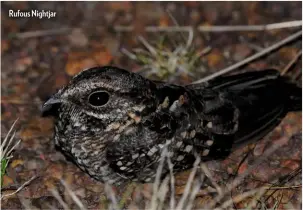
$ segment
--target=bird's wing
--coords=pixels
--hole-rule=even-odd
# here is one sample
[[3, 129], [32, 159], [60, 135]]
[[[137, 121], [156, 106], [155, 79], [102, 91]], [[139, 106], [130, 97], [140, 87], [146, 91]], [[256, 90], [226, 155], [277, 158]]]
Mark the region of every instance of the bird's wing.
[[[189, 86], [197, 91], [196, 92], [208, 90], [214, 91], [219, 93], [220, 97], [230, 102], [227, 103], [237, 108], [238, 110], [238, 128], [234, 135], [234, 148], [260, 139], [270, 132], [274, 127], [278, 125], [289, 110], [295, 110], [301, 107], [301, 89], [288, 82], [286, 78], [280, 76], [279, 72], [274, 70], [266, 70], [264, 71], [252, 72], [229, 76], [215, 78], [215, 79], [201, 85]], [[211, 106], [213, 107], [217, 104]]]

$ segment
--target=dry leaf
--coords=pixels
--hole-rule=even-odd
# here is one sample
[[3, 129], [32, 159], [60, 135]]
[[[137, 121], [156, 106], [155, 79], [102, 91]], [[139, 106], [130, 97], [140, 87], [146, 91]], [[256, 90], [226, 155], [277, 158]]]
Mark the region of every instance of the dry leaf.
[[73, 76], [78, 73], [85, 69], [97, 66], [98, 65], [100, 66], [109, 65], [113, 58], [110, 52], [105, 48], [98, 48], [100, 49], [95, 49], [94, 51], [89, 53], [81, 52], [73, 52], [68, 55], [68, 61], [66, 65], [66, 73], [71, 76]]
[[98, 64], [98, 65], [102, 66], [109, 65], [113, 58], [109, 51], [105, 48], [102, 50], [94, 52], [93, 57]]
[[18, 165], [23, 165], [24, 161], [25, 160], [17, 159], [15, 160], [13, 160], [10, 165], [13, 169], [14, 168]]
[[6, 175], [4, 175], [3, 178], [3, 185], [0, 187], [3, 188], [7, 187], [13, 184], [14, 183], [13, 179]]
[[21, 139], [25, 141], [36, 137], [46, 136], [51, 135], [51, 134], [53, 131], [53, 120], [50, 118], [43, 118], [37, 117], [30, 121], [28, 125], [23, 129], [21, 130], [20, 135]]
[[209, 67], [214, 68], [218, 66], [219, 66], [219, 65], [223, 60], [223, 55], [217, 50], [213, 50], [211, 53], [206, 56], [207, 58], [208, 63]]
[[159, 22], [159, 26], [162, 27], [169, 26], [169, 19], [167, 15], [165, 14], [166, 15], [162, 15], [160, 18]]
[[1, 40], [1, 53], [3, 53], [9, 49], [10, 45], [9, 41], [5, 40]]

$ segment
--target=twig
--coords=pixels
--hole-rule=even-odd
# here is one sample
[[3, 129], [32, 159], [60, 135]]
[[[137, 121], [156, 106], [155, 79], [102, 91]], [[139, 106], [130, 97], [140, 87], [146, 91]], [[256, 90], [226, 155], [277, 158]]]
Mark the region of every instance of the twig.
[[[257, 207], [257, 203], [260, 202], [260, 198], [267, 192], [264, 190], [260, 191], [259, 191], [258, 195], [255, 196], [253, 200], [252, 198], [252, 201], [247, 205], [247, 209], [253, 209], [253, 207], [255, 208]], [[233, 201], [234, 205], [235, 207], [235, 204]], [[266, 204], [265, 205], [266, 207]]]
[[169, 176], [167, 176], [162, 182], [157, 193], [157, 196], [159, 200], [157, 208], [158, 209], [160, 210], [163, 209], [164, 201], [166, 197], [167, 193], [169, 189], [168, 184], [169, 180]]
[[58, 29], [42, 30], [34, 31], [19, 33], [15, 34], [15, 37], [18, 39], [24, 39], [36, 37], [47, 36], [54, 35], [58, 35], [62, 34], [67, 33], [74, 29], [75, 28], [60, 28], [62, 29]]
[[192, 43], [194, 38], [194, 33], [193, 29], [192, 29], [188, 31], [189, 35], [188, 33], [188, 39], [186, 43], [186, 49], [188, 49]]
[[10, 144], [13, 140], [15, 135], [15, 130], [12, 136], [10, 137], [9, 137], [13, 131], [14, 127], [17, 122], [19, 118], [17, 118], [12, 125], [5, 138], [4, 141], [1, 142], [1, 148], [0, 146], [1, 152], [1, 161], [6, 155], [10, 155], [5, 153], [7, 152], [5, 152], [8, 148]]
[[141, 37], [143, 36], [138, 36], [138, 40], [147, 48], [152, 55], [156, 56], [157, 54], [157, 52], [154, 47], [149, 44], [145, 39], [146, 38]]
[[[169, 16], [173, 22], [175, 26], [180, 27], [180, 26], [177, 21], [169, 10], [167, 10], [167, 12]], [[184, 41], [187, 42], [186, 39], [185, 35], [182, 33], [181, 34], [181, 35]]]
[[[190, 26], [168, 26], [170, 27], [164, 26], [147, 26], [146, 28], [145, 26], [145, 31], [148, 32], [158, 33], [159, 32], [186, 32], [192, 29], [192, 27]], [[133, 31], [134, 27], [132, 26], [114, 26], [114, 30], [120, 32], [128, 32]]]
[[199, 156], [197, 156], [195, 162], [194, 161], [194, 165], [193, 169], [192, 169], [186, 184], [184, 192], [182, 195], [182, 196], [176, 208], [177, 209], [184, 209], [184, 204], [186, 200], [189, 195], [192, 183], [193, 183], [195, 175], [196, 175], [196, 173], [199, 163], [200, 165], [201, 159]]
[[[243, 31], [261, 31], [278, 29], [287, 28], [299, 27], [303, 25], [301, 20], [295, 20], [293, 21], [289, 21], [285, 22], [277, 23], [262, 25], [246, 25], [224, 26], [200, 26], [196, 29], [201, 32], [212, 32]], [[193, 26], [149, 26], [145, 27], [145, 32], [182, 32], [186, 31], [193, 30]], [[134, 26], [114, 26], [114, 30], [120, 32], [129, 32], [133, 30], [134, 30]]]
[[167, 159], [168, 166], [169, 168], [170, 180], [171, 194], [170, 203], [170, 207], [171, 209], [175, 209], [175, 180], [173, 172], [173, 165], [169, 156]]
[[277, 49], [292, 41], [296, 40], [298, 38], [302, 35], [302, 30], [291, 35], [275, 44], [243, 60], [239, 62], [217, 72], [201, 79], [194, 82], [191, 84], [196, 84], [208, 81], [209, 80], [222, 75], [230, 72], [242, 66], [267, 54], [272, 51]]
[[16, 142], [8, 152], [7, 154], [11, 154], [14, 149], [18, 146], [21, 141], [21, 139], [19, 139], [17, 143]]
[[20, 191], [31, 182], [35, 179], [37, 178], [37, 176], [33, 176], [32, 178], [24, 183], [15, 191], [11, 193], [3, 195], [2, 197], [1, 195], [1, 199], [3, 199], [5, 197], [11, 196], [19, 192]]
[[[255, 144], [253, 148], [248, 151], [239, 163], [235, 173], [234, 178], [237, 176], [235, 175], [239, 173], [238, 172], [242, 164], [244, 164], [245, 161], [248, 157], [251, 152], [252, 151], [253, 151], [258, 143], [256, 144]], [[233, 190], [230, 190], [230, 194], [232, 200], [233, 198]], [[236, 209], [236, 205], [233, 201], [233, 205]]]
[[[190, 46], [193, 40], [194, 34], [193, 27], [189, 27], [191, 28], [188, 28], [188, 30], [186, 30], [188, 33], [188, 38], [187, 40], [185, 36], [182, 32], [185, 32], [183, 31], [182, 31], [181, 30], [181, 35], [184, 40], [186, 44], [186, 48], [187, 50]], [[181, 27], [180, 26], [177, 21], [173, 16], [169, 10], [167, 10], [168, 14], [174, 23], [177, 27]]]
[[224, 202], [221, 206], [222, 209], [225, 209], [233, 203], [233, 202], [238, 203], [246, 198], [251, 196], [257, 193], [258, 191], [260, 195], [264, 194], [265, 190], [264, 187], [262, 187], [260, 188], [239, 194], [232, 199], [230, 199]]
[[220, 203], [221, 201], [228, 192], [232, 189], [237, 187], [245, 177], [249, 175], [254, 168], [262, 163], [266, 157], [268, 157], [275, 151], [279, 148], [280, 148], [283, 143], [287, 137], [283, 137], [277, 141], [276, 140], [276, 144], [264, 152], [263, 156], [256, 160], [252, 166], [248, 168], [245, 172], [232, 181], [226, 185], [226, 189], [224, 193], [221, 195], [216, 196], [210, 203], [208, 206], [209, 209], [213, 209], [215, 207], [216, 203]]
[[[211, 32], [234, 31], [260, 31], [278, 29], [286, 28], [290, 28], [302, 26], [302, 21], [298, 20], [294, 20], [296, 21], [292, 21], [262, 25], [249, 25], [227, 26], [199, 26], [198, 31], [204, 32], [208, 31]], [[15, 34], [15, 37], [19, 39], [25, 39], [29, 38], [45, 36], [58, 35], [70, 32], [70, 31], [79, 28], [62, 28], [60, 29], [56, 29], [44, 30], [34, 31], [19, 33]], [[193, 27], [189, 26], [147, 26], [145, 29], [146, 32], [189, 32], [193, 30]], [[114, 26], [114, 30], [120, 32], [128, 32], [133, 30], [135, 26]]]
[[70, 188], [63, 179], [62, 181], [61, 179], [61, 182], [65, 188], [67, 192], [78, 207], [82, 210], [86, 210], [86, 209], [83, 204], [79, 199], [77, 196]]
[[270, 187], [272, 186], [264, 187], [269, 190], [274, 190], [279, 189], [277, 190], [290, 189], [295, 189], [300, 188], [303, 186], [301, 185], [297, 185], [293, 186], [282, 186]]
[[282, 75], [284, 75], [291, 67], [294, 63], [296, 63], [299, 58], [302, 54], [302, 50], [300, 50], [296, 55], [288, 64], [283, 70], [281, 74]]
[[[282, 185], [290, 182], [290, 180], [294, 179], [297, 175], [301, 174], [301, 168], [297, 168], [299, 169], [296, 169], [289, 173], [286, 177], [284, 176], [285, 177], [281, 180], [278, 180], [278, 183], [273, 184], [271, 188], [278, 187], [280, 186], [278, 185]], [[274, 194], [280, 189], [274, 189], [272, 193], [270, 193], [265, 200], [266, 201]], [[270, 191], [270, 189], [266, 190], [269, 191]]]
[[205, 177], [205, 175], [202, 175], [198, 177], [199, 178], [195, 180], [195, 183], [193, 183], [192, 189], [187, 203], [186, 210], [188, 210], [192, 209], [192, 207], [194, 203], [194, 201], [203, 183], [203, 181]]
[[[1, 151], [2, 155], [1, 156], [3, 155], [3, 157], [1, 157], [1, 160], [7, 156], [9, 156], [8, 150], [9, 151], [10, 151], [10, 147], [13, 142], [15, 137], [16, 131], [14, 131], [11, 137], [10, 137], [8, 142], [6, 146], [6, 144], [4, 145], [2, 146], [6, 148], [3, 149], [1, 144]], [[6, 143], [6, 141], [4, 142]], [[14, 146], [13, 147], [14, 149]]]
[[155, 180], [153, 184], [153, 194], [150, 205], [150, 209], [155, 210], [157, 206], [157, 194], [159, 190], [160, 181], [162, 173], [162, 172], [164, 165], [165, 157], [166, 157], [168, 152], [167, 151], [166, 145], [163, 150], [161, 154], [160, 161], [157, 169], [156, 174]]
[[58, 201], [60, 203], [64, 209], [64, 210], [68, 210], [69, 209], [68, 205], [64, 202], [62, 198], [59, 194], [58, 191], [52, 188], [50, 191], [52, 194]]
[[26, 105], [40, 104], [39, 105], [42, 103], [39, 101], [24, 101], [16, 99], [3, 99], [2, 98], [1, 103], [7, 104], [11, 104]]
[[201, 168], [206, 176], [211, 182], [216, 189], [219, 195], [223, 195], [223, 191], [221, 187], [215, 182], [212, 176], [212, 175], [205, 164], [201, 164]]
[[111, 185], [110, 186], [107, 182], [105, 185], [105, 190], [107, 197], [108, 195], [111, 201], [111, 203], [109, 204], [111, 204], [113, 209], [118, 210], [120, 209], [118, 205], [118, 204], [115, 193], [114, 193], [112, 188]]
[[296, 20], [294, 21], [290, 21], [278, 23], [269, 24], [265, 25], [245, 25], [225, 26], [200, 26], [198, 27], [198, 31], [203, 32], [219, 32], [238, 31], [261, 31], [278, 29], [287, 28], [298, 27], [302, 26], [302, 21], [300, 20]]
[[123, 49], [122, 47], [121, 52], [130, 58], [130, 59], [135, 60], [137, 59], [137, 56], [133, 53], [132, 53], [126, 49], [124, 47]]
[[124, 206], [131, 195], [136, 186], [135, 183], [133, 183], [133, 182], [129, 184], [126, 189], [124, 193], [122, 194], [121, 199], [119, 203], [120, 210], [121, 208], [122, 210]]
[[277, 200], [273, 208], [274, 209], [278, 209], [279, 206], [282, 200], [284, 195], [283, 194], [281, 191], [280, 194], [281, 196], [279, 200]]
[[18, 196], [19, 200], [23, 207], [22, 209], [39, 210], [37, 209], [39, 208], [34, 207], [31, 203], [30, 198], [28, 199], [23, 198], [25, 197]]

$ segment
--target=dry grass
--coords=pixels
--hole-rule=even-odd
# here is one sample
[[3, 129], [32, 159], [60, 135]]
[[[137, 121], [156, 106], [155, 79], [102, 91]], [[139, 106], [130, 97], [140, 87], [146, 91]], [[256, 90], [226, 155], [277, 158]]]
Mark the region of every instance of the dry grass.
[[157, 40], [154, 46], [141, 36], [138, 37], [139, 42], [141, 43], [144, 48], [139, 48], [129, 51], [123, 48], [122, 51], [127, 57], [133, 60], [137, 63], [143, 67], [138, 71], [143, 74], [147, 77], [172, 82], [182, 75], [193, 76], [195, 72], [203, 72], [204, 70], [203, 64], [201, 61], [201, 56], [203, 56], [210, 52], [211, 48], [207, 46], [204, 50], [197, 51], [192, 44], [193, 32], [189, 32], [188, 39], [184, 41], [177, 41], [173, 44], [170, 43], [175, 41], [174, 40], [164, 35]]
[[12, 125], [9, 131], [5, 137], [3, 141], [1, 141], [0, 153], [1, 155], [1, 190], [2, 188], [3, 176], [5, 175], [6, 169], [9, 163], [9, 160], [13, 157], [12, 153], [14, 149], [18, 146], [21, 140], [16, 141], [15, 134], [16, 134], [15, 125], [18, 120], [18, 118]]
[[[280, 147], [276, 145], [265, 151], [263, 156], [255, 160], [254, 164], [249, 168], [240, 176], [231, 181], [220, 186], [213, 180], [211, 175], [207, 176], [207, 174], [211, 174], [205, 165], [197, 158], [182, 195], [179, 199], [175, 196], [175, 179], [172, 170], [172, 165], [170, 160], [164, 153], [159, 165], [156, 175], [160, 174], [166, 163], [170, 169], [170, 173], [165, 179], [161, 181], [158, 175], [153, 187], [153, 191], [151, 201], [144, 208], [153, 210], [166, 209], [190, 209], [195, 208], [194, 203], [195, 199], [206, 180], [211, 183], [213, 188], [204, 190], [204, 196], [211, 195], [212, 199], [203, 209], [234, 209], [237, 204], [246, 201], [247, 209], [269, 209], [278, 209], [284, 194], [280, 192], [284, 189], [297, 189], [302, 186], [292, 186], [292, 182], [288, 181], [301, 173], [301, 168], [293, 174], [289, 174], [287, 179], [284, 183], [264, 185], [259, 188], [247, 191], [231, 196], [232, 191], [242, 185], [245, 185], [245, 180], [254, 168], [259, 165]], [[210, 51], [210, 47], [198, 53], [191, 45], [193, 38], [191, 32], [192, 29], [183, 27], [175, 31], [181, 33], [188, 32], [188, 39], [172, 46], [176, 48], [168, 48], [164, 47], [164, 39], [160, 40], [154, 47], [142, 37], [139, 37], [139, 41], [143, 45], [145, 49], [135, 49], [131, 52], [124, 49], [122, 50], [127, 56], [143, 66], [142, 72], [148, 71], [147, 77], [152, 77], [155, 75], [162, 80], [173, 81], [183, 73], [191, 76], [193, 68], [199, 68], [202, 64], [195, 61]], [[298, 32], [271, 46], [254, 55], [228, 68], [228, 72], [235, 70], [240, 66], [246, 64], [287, 44], [295, 39], [301, 37], [302, 32]], [[218, 71], [219, 72], [209, 77], [213, 78], [220, 75], [226, 71]], [[275, 201], [273, 206], [268, 203], [269, 196]], [[301, 53], [298, 53], [293, 62], [297, 60]], [[273, 197], [274, 193], [280, 193], [281, 195]], [[196, 82], [206, 81], [205, 78]], [[280, 141], [284, 141], [283, 137]], [[137, 206], [133, 204], [130, 206]], [[289, 136], [284, 138], [290, 138]]]
[[[100, 206], [109, 209], [126, 209], [124, 208], [157, 210], [166, 209], [190, 209], [197, 208], [195, 201], [201, 190], [203, 190], [203, 196], [211, 196], [212, 198], [206, 205], [199, 208], [210, 209], [234, 209], [237, 204], [247, 200], [247, 209], [260, 209], [269, 210], [268, 199], [276, 193], [280, 195], [274, 197], [274, 205], [269, 208], [277, 210], [283, 197], [282, 189], [296, 189], [302, 186], [291, 186], [291, 180], [301, 173], [301, 168], [285, 177], [285, 180], [274, 184], [261, 186], [260, 188], [250, 190], [231, 196], [231, 192], [241, 184], [245, 184], [245, 180], [252, 170], [280, 147], [274, 146], [266, 151], [262, 157], [255, 160], [254, 164], [244, 173], [233, 180], [223, 185], [217, 184], [205, 164], [203, 164], [198, 156], [194, 164], [188, 179], [183, 193], [180, 197], [176, 196], [175, 187], [175, 177], [173, 171], [173, 166], [165, 148], [162, 154], [162, 158], [160, 159], [155, 181], [153, 184], [151, 199], [145, 202], [143, 207], [135, 202], [128, 202], [133, 189], [134, 184], [131, 184], [127, 191], [120, 197], [115, 193], [110, 185], [106, 184], [105, 189], [106, 198], [100, 200]], [[182, 33], [183, 38], [186, 31], [188, 38], [180, 42], [173, 40], [168, 40], [175, 44], [167, 45], [167, 36], [163, 36], [155, 42], [155, 47], [145, 39], [139, 36], [138, 40], [144, 48], [130, 50], [122, 49], [122, 52], [129, 58], [133, 60], [142, 66], [141, 73], [149, 77], [155, 77], [162, 80], [173, 81], [177, 79], [180, 75], [185, 74], [190, 76], [194, 75], [194, 70], [202, 71], [203, 65], [200, 58], [209, 52], [212, 48], [208, 47], [199, 52], [192, 46], [193, 38], [193, 28], [188, 28], [184, 29], [176, 26], [176, 32]], [[12, 151], [19, 142], [14, 143], [15, 132], [13, 131], [14, 123], [1, 146], [1, 168], [4, 167], [4, 172]], [[63, 185], [67, 193], [66, 194], [77, 207], [82, 210], [87, 208], [70, 187], [62, 180], [61, 184]], [[52, 189], [51, 193], [56, 198], [63, 209], [71, 209], [71, 207], [59, 193], [56, 189]], [[161, 180], [160, 176], [164, 167], [169, 168], [169, 173], [165, 179]], [[212, 188], [203, 189], [204, 183], [210, 183]], [[30, 206], [24, 202], [24, 206], [29, 208]], [[264, 49], [267, 54], [272, 51]], [[296, 37], [301, 35], [297, 32]], [[282, 47], [286, 43], [282, 43]], [[231, 70], [235, 70], [234, 66]], [[295, 208], [291, 205], [290, 208]], [[1, 176], [3, 175], [1, 169]]]

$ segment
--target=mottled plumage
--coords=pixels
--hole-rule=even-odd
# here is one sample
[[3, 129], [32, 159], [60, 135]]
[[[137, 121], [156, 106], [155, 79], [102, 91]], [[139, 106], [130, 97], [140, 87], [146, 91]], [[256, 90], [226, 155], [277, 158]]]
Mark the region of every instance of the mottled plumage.
[[[57, 146], [84, 170], [97, 180], [118, 184], [125, 181], [153, 182], [162, 151], [166, 146], [175, 171], [181, 171], [192, 167], [196, 155], [200, 156], [202, 161], [217, 159], [224, 159], [235, 148], [261, 138], [272, 130], [283, 118], [288, 111], [301, 111], [301, 89], [290, 83], [275, 70], [269, 70], [216, 78], [208, 82], [196, 85], [181, 86], [151, 81], [137, 74], [113, 67], [97, 67], [83, 71], [74, 77], [70, 83], [53, 96], [44, 104], [43, 111], [56, 117], [54, 140]], [[163, 168], [163, 175], [167, 172], [167, 168]]]

